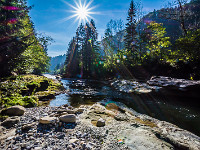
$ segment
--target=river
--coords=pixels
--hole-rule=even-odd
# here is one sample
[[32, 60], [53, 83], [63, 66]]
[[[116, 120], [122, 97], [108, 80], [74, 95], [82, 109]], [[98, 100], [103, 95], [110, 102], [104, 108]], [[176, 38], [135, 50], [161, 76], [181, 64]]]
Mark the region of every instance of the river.
[[[181, 128], [185, 129], [199, 136], [200, 136], [200, 109], [198, 102], [200, 98], [194, 98], [191, 94], [186, 97], [179, 94], [177, 95], [175, 91], [170, 91], [166, 94], [159, 91], [146, 94], [126, 93], [117, 91], [117, 90], [110, 86], [109, 82], [103, 81], [90, 80], [76, 79], [65, 79], [61, 80], [65, 88], [68, 92], [65, 94], [61, 94], [57, 96], [54, 100], [50, 101], [50, 106], [60, 106], [64, 104], [68, 104], [74, 107], [78, 107], [81, 105], [91, 105], [97, 102], [102, 101], [112, 102], [112, 103], [116, 102], [120, 102], [124, 103], [127, 107], [131, 108], [140, 113], [145, 114], [160, 120], [169, 122], [174, 124]], [[54, 76], [46, 76], [48, 77], [55, 78]]]

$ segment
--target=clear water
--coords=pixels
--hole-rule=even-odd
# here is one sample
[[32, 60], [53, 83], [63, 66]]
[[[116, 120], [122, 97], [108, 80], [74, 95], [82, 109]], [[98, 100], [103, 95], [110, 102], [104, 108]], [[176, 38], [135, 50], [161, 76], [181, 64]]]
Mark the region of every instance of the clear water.
[[110, 101], [122, 102], [123, 103], [130, 108], [132, 108], [136, 111], [140, 113], [149, 115], [160, 120], [167, 121], [172, 123], [182, 128], [192, 132], [199, 136], [200, 136], [200, 108], [198, 102], [200, 98], [189, 95], [185, 93], [177, 93], [177, 91], [166, 91], [168, 90], [162, 91], [154, 92], [147, 94], [131, 94], [120, 92], [112, 88], [108, 82], [97, 81], [93, 80], [68, 79], [61, 81], [68, 92], [65, 94], [58, 95], [55, 99], [50, 102], [50, 106], [60, 106], [64, 104], [68, 104], [74, 107], [78, 107], [81, 105], [91, 105], [99, 101], [105, 100]]

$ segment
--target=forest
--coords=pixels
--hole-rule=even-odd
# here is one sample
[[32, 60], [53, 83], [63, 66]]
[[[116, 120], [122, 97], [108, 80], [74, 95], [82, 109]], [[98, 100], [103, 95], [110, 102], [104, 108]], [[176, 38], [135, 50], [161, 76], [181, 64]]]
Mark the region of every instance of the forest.
[[[80, 24], [75, 33], [76, 36], [70, 41], [66, 55], [67, 57], [64, 65], [56, 67], [61, 71], [57, 72], [66, 77], [91, 78], [97, 78], [101, 77], [103, 79], [116, 77], [120, 75], [124, 78], [132, 78], [132, 75], [140, 79], [140, 75], [146, 78], [152, 75], [162, 75], [190, 79], [199, 79], [200, 75], [199, 53], [200, 19], [199, 10], [200, 2], [197, 0], [193, 0], [188, 3], [185, 1], [176, 1], [161, 9], [144, 15], [141, 3], [135, 3], [132, 1], [129, 7], [127, 22], [124, 23], [121, 19], [117, 20], [111, 20], [107, 24], [104, 37], [98, 42], [98, 31], [93, 20], [84, 24]], [[1, 1], [1, 41], [1, 52], [0, 57], [1, 71], [1, 77], [11, 75], [12, 73], [21, 74], [31, 73], [40, 74], [48, 71], [50, 59], [47, 55], [47, 47], [53, 40], [51, 37], [37, 33], [34, 28], [34, 24], [31, 20], [28, 14], [32, 7], [28, 7], [26, 1], [21, 1], [15, 0], [13, 1]], [[146, 74], [137, 73], [146, 70]]]
[[[60, 68], [60, 74], [64, 74], [64, 77], [87, 78], [100, 78], [105, 79], [110, 78], [114, 78], [120, 75], [123, 78], [141, 78], [146, 79], [153, 75], [160, 75], [191, 79], [199, 79], [200, 77], [199, 51], [200, 21], [200, 12], [199, 14], [200, 1], [194, 0], [188, 3], [185, 1], [178, 1], [178, 0], [173, 3], [168, 4], [165, 8], [143, 15], [142, 4], [131, 2], [129, 9], [126, 24], [121, 20], [111, 20], [107, 24], [107, 29], [105, 30], [105, 34], [101, 41], [97, 41], [98, 32], [95, 26], [94, 19], [85, 24], [81, 24], [77, 29], [75, 35], [70, 42], [68, 46], [68, 50], [66, 54], [67, 58], [63, 67]], [[145, 69], [145, 72], [142, 76], [140, 72], [144, 72]]]

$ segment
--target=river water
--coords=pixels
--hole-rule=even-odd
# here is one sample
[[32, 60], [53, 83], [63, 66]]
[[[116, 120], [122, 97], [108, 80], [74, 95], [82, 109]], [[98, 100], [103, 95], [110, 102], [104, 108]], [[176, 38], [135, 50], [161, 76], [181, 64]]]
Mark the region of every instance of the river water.
[[146, 94], [127, 93], [121, 92], [111, 87], [109, 83], [105, 81], [88, 80], [78, 79], [64, 79], [66, 80], [61, 80], [64, 86], [68, 92], [65, 94], [58, 95], [54, 100], [50, 101], [50, 106], [60, 106], [64, 104], [68, 104], [74, 107], [78, 107], [81, 105], [91, 105], [95, 103], [100, 101], [115, 102], [120, 102], [124, 103], [127, 107], [131, 108], [140, 113], [145, 114], [160, 120], [165, 121], [172, 123], [197, 135], [200, 136], [200, 105], [198, 104], [199, 98], [194, 97], [191, 95], [186, 96], [179, 93], [177, 96], [176, 91], [168, 91], [167, 94], [161, 91], [153, 92]]

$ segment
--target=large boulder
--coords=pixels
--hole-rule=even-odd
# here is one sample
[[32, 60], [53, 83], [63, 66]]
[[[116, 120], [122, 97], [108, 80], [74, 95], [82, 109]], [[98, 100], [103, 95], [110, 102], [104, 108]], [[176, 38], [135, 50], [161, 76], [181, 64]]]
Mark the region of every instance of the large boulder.
[[26, 110], [23, 106], [20, 106], [16, 105], [18, 106], [13, 106], [2, 111], [2, 115], [3, 114], [11, 116], [20, 116], [24, 115], [24, 114]]
[[75, 123], [76, 121], [76, 116], [73, 114], [68, 114], [61, 116], [59, 119], [60, 121], [68, 123]]
[[57, 121], [57, 118], [56, 117], [52, 117], [47, 116], [40, 118], [39, 122], [42, 124], [48, 124], [53, 123]]
[[18, 117], [10, 117], [12, 118], [8, 118], [1, 123], [1, 125], [7, 128], [8, 128], [12, 127], [20, 121], [20, 118]]

